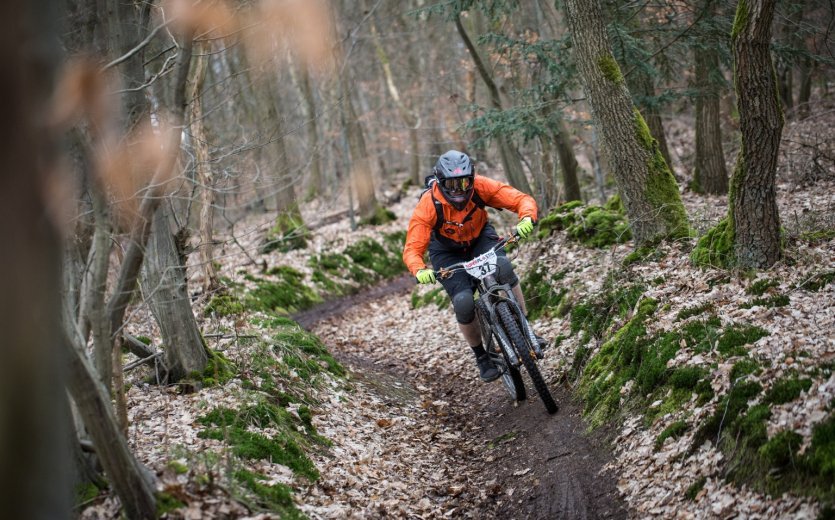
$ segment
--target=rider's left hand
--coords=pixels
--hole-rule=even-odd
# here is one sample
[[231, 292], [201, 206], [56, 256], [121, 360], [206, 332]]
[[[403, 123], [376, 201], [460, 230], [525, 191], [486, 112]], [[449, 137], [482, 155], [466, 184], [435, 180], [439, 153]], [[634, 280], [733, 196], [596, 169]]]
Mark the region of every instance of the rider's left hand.
[[525, 238], [530, 235], [533, 230], [534, 226], [531, 217], [523, 217], [519, 222], [516, 227], [517, 233], [521, 238]]

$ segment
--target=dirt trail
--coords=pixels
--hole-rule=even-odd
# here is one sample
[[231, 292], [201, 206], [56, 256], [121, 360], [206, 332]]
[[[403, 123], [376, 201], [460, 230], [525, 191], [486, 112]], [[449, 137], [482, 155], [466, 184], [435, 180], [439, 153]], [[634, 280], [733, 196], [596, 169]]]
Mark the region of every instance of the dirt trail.
[[[462, 474], [478, 476], [466, 479], [469, 488], [458, 494], [456, 516], [526, 519], [564, 518], [568, 519], [627, 518], [625, 508], [617, 493], [613, 477], [600, 471], [610, 455], [602, 437], [587, 435], [577, 405], [572, 402], [568, 391], [549, 381], [561, 409], [556, 415], [548, 416], [528, 379], [530, 398], [517, 406], [512, 403], [500, 383], [484, 384], [479, 381], [470, 354], [446, 345], [459, 343], [449, 309], [408, 313], [408, 296], [413, 284], [411, 277], [403, 277], [362, 294], [328, 303], [295, 317], [302, 325], [322, 336], [332, 353], [358, 376], [354, 380], [385, 400], [411, 400], [414, 409], [424, 409], [415, 422], [415, 436], [421, 424], [438, 422], [445, 431], [460, 432], [460, 440], [450, 463]], [[355, 337], [366, 332], [370, 335], [367, 339]], [[386, 317], [387, 308], [392, 310], [392, 316]], [[441, 516], [439, 510], [428, 516]], [[407, 516], [426, 516], [425, 512]], [[381, 337], [381, 328], [388, 329]]]

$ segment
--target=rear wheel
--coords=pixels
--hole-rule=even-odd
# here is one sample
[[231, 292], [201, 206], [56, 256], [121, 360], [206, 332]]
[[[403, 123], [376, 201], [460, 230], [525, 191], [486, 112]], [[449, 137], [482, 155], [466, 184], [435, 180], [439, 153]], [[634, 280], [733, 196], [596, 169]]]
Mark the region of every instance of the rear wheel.
[[515, 401], [524, 401], [527, 397], [527, 392], [520, 372], [517, 367], [512, 366], [507, 362], [507, 358], [501, 352], [495, 352], [495, 349], [501, 349], [498, 338], [492, 333], [492, 328], [487, 319], [487, 315], [482, 302], [477, 302], [477, 315], [483, 336], [489, 338], [492, 334], [492, 342], [490, 342], [490, 349], [494, 351], [488, 353], [501, 372], [501, 379], [503, 384], [510, 396]]
[[510, 340], [513, 344], [533, 383], [548, 413], [552, 414], [557, 412], [558, 406], [551, 395], [543, 377], [540, 372], [527, 341], [522, 333], [514, 315], [509, 306], [506, 302], [497, 303], [497, 312], [501, 321]]

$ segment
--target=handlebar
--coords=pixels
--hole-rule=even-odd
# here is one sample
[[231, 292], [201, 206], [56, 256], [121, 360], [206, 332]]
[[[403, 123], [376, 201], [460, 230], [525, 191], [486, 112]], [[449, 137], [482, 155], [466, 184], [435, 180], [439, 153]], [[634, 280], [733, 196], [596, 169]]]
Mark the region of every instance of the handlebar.
[[[439, 279], [445, 279], [450, 277], [456, 272], [463, 270], [465, 262], [466, 264], [470, 260], [456, 263], [449, 266], [440, 268], [436, 271], [433, 271]], [[506, 245], [518, 242], [520, 238], [517, 231], [515, 229], [510, 236], [506, 238], [502, 238], [491, 248], [483, 254], [493, 251], [497, 251], [505, 247]]]

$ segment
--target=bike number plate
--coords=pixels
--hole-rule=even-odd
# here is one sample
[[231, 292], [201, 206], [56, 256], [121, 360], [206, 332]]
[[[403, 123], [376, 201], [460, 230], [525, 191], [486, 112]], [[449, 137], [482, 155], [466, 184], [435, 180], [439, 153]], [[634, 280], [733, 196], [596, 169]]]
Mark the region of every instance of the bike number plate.
[[464, 264], [464, 267], [468, 274], [478, 279], [482, 279], [494, 273], [497, 268], [497, 255], [495, 251], [489, 251]]

